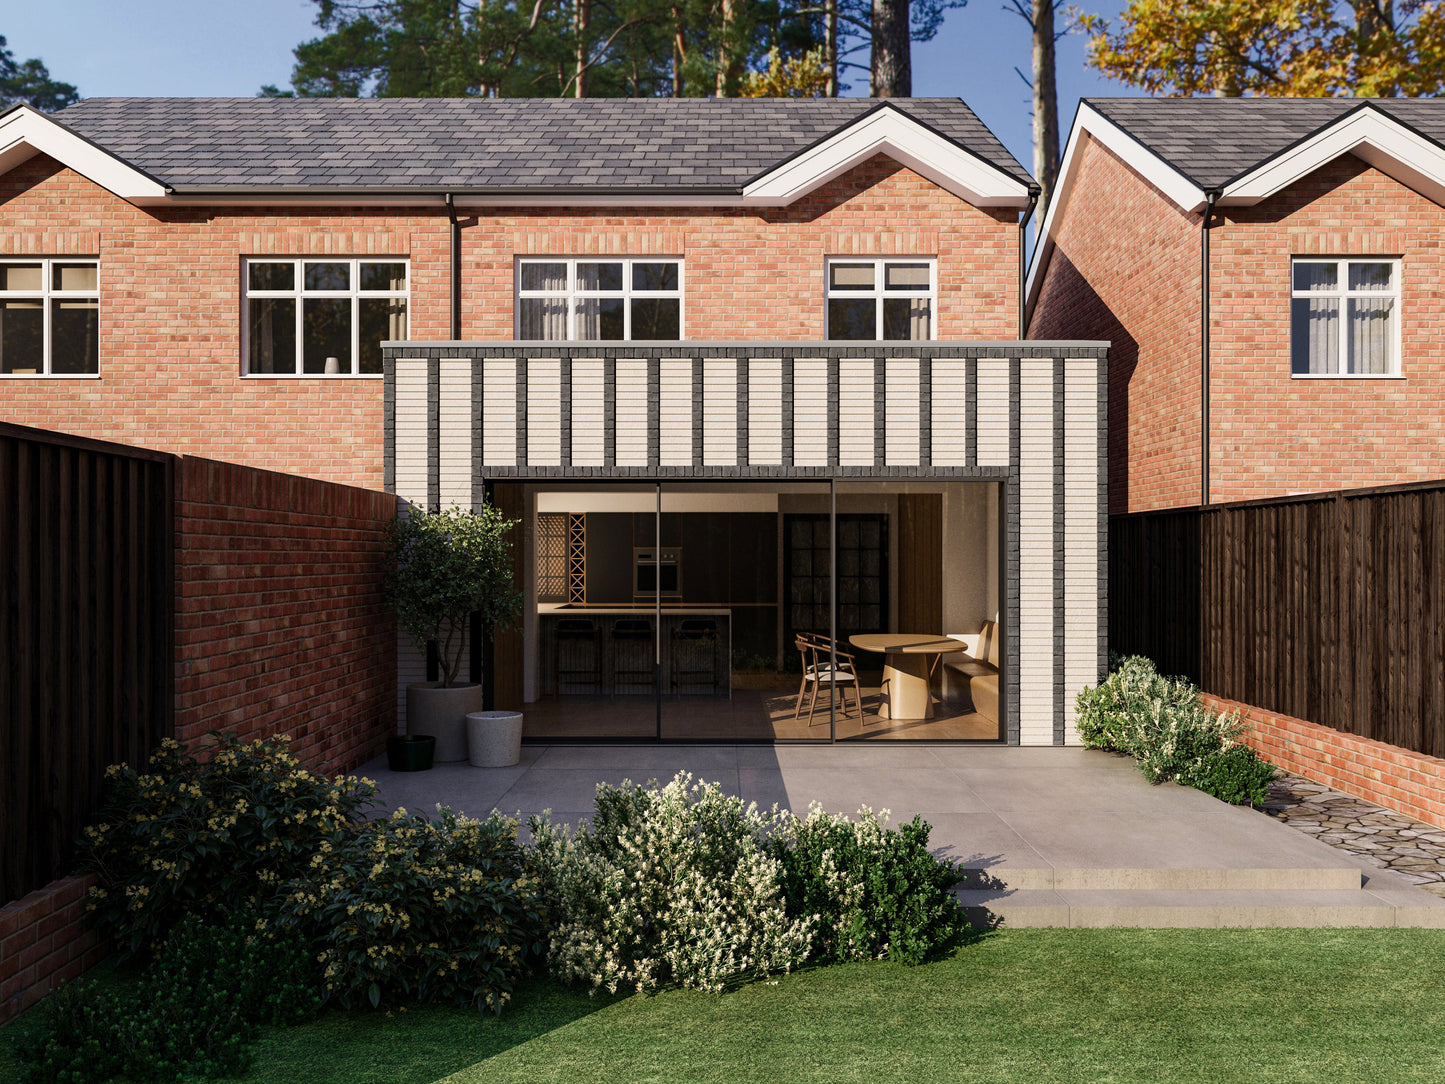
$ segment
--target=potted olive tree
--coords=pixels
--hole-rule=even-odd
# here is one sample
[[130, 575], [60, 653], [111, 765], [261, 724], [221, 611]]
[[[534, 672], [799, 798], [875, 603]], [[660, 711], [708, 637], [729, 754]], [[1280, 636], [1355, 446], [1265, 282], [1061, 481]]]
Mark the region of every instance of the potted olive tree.
[[457, 508], [431, 513], [413, 509], [393, 520], [388, 529], [389, 571], [387, 589], [401, 628], [423, 649], [435, 643], [442, 680], [407, 686], [407, 728], [409, 735], [432, 735], [436, 739], [434, 758], [439, 762], [467, 760], [466, 715], [483, 709], [481, 685], [459, 682], [467, 628], [473, 613], [479, 613], [484, 623], [496, 627], [510, 625], [520, 612], [521, 594], [513, 584], [511, 547], [506, 534], [516, 524], [491, 505], [484, 505], [478, 513]]

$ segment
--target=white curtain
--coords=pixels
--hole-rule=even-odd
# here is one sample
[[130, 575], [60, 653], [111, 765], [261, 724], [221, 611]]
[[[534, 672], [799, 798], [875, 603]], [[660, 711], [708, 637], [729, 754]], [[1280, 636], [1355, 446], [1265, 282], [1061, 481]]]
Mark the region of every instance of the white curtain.
[[594, 298], [578, 299], [576, 314], [576, 339], [581, 340], [594, 341], [601, 338], [601, 313], [600, 299]]
[[1339, 298], [1295, 298], [1292, 302], [1292, 330], [1293, 348], [1292, 371], [1301, 374], [1336, 374], [1340, 372], [1339, 344]]
[[1353, 299], [1349, 300], [1347, 333], [1349, 373], [1377, 374], [1390, 373], [1392, 366], [1394, 300], [1389, 298]]
[[533, 263], [521, 264], [521, 289], [525, 291], [552, 291], [561, 296], [551, 297], [523, 297], [520, 302], [520, 321], [519, 338], [526, 340], [567, 340], [567, 264], [559, 262]]
[[910, 330], [909, 339], [917, 341], [931, 339], [931, 304], [928, 298], [912, 299], [910, 311]]

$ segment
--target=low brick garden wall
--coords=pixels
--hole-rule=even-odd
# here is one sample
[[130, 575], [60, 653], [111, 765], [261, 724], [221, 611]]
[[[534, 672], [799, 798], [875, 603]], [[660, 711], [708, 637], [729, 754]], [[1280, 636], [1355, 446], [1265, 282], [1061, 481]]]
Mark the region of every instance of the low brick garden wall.
[[1246, 739], [1260, 754], [1284, 770], [1440, 828], [1445, 828], [1445, 760], [1325, 727], [1204, 693], [1203, 700], [1216, 711], [1237, 711], [1253, 730]]

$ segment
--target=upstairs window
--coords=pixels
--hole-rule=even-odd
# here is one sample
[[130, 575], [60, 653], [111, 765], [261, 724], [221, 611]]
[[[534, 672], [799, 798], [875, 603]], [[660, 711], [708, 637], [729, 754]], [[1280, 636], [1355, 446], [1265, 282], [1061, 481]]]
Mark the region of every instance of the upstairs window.
[[0, 261], [0, 374], [19, 376], [83, 376], [98, 375], [99, 300], [98, 261], [64, 258]]
[[683, 272], [681, 261], [649, 258], [602, 260], [590, 259], [530, 259], [517, 261], [517, 339], [522, 340], [606, 341], [636, 340], [651, 341], [681, 341], [683, 330], [682, 296]]
[[248, 260], [245, 269], [245, 372], [250, 375], [291, 375], [322, 376], [381, 375], [382, 370], [381, 342], [407, 339], [408, 295], [408, 263], [403, 260], [326, 259]]
[[1291, 369], [1294, 376], [1387, 376], [1399, 374], [1399, 262], [1394, 260], [1294, 260], [1292, 270], [1291, 327]]
[[834, 340], [929, 340], [933, 337], [933, 317], [936, 295], [936, 263], [931, 260], [872, 260], [838, 259], [829, 261], [827, 268], [827, 339]]

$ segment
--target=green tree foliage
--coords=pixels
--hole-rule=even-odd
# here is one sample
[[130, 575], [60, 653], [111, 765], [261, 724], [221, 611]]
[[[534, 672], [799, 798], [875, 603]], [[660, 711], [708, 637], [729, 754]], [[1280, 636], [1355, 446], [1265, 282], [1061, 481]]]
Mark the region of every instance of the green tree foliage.
[[1123, 11], [1118, 31], [1096, 15], [1085, 18], [1091, 34], [1089, 63], [1104, 74], [1155, 93], [1298, 96], [1355, 95], [1361, 96], [1434, 95], [1445, 91], [1445, 2], [1438, 0], [1229, 0], [1133, 0]]
[[35, 57], [18, 63], [4, 38], [0, 35], [0, 109], [19, 103], [24, 103], [44, 112], [55, 112], [81, 99], [77, 89], [74, 85], [52, 79], [44, 63]]

